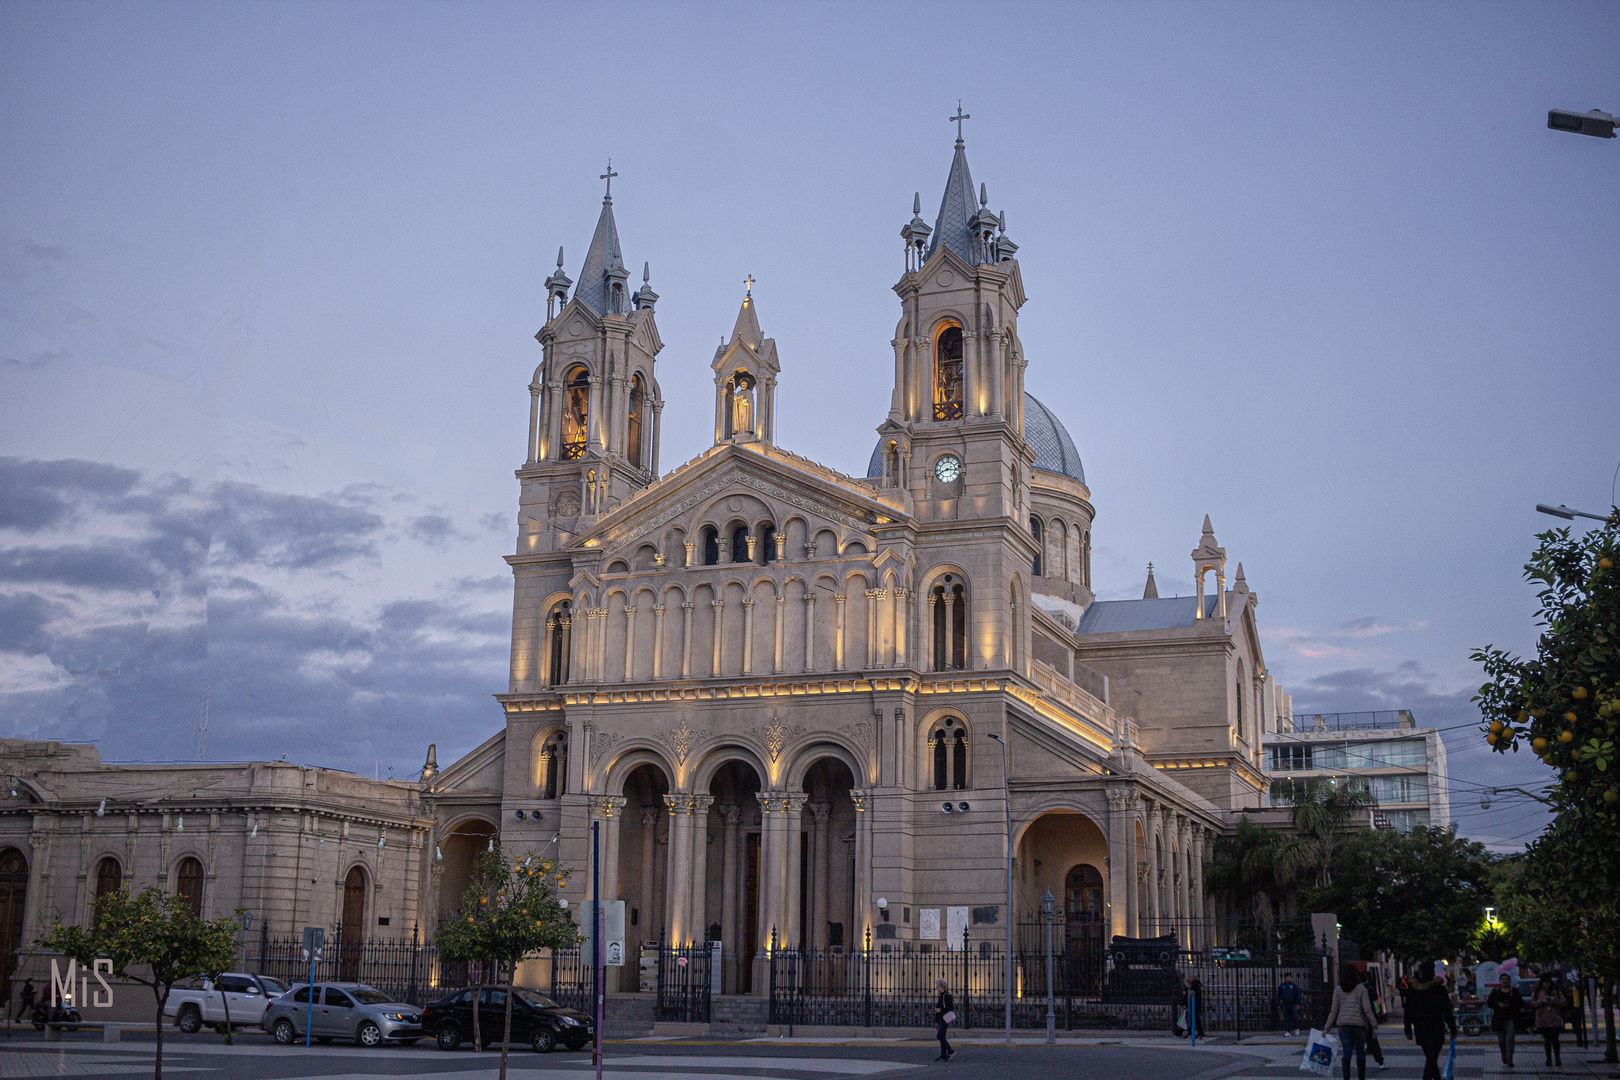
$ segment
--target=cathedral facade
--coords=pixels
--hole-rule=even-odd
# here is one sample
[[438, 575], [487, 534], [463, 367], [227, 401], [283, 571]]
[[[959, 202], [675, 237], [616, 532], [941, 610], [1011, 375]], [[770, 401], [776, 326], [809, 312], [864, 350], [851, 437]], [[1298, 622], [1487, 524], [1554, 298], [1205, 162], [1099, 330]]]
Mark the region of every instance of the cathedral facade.
[[[576, 285], [559, 265], [549, 280], [521, 482], [511, 656], [504, 729], [454, 764], [424, 770], [422, 809], [436, 821], [424, 906], [441, 917], [456, 907], [473, 857], [497, 831], [510, 850], [556, 852], [567, 866], [587, 868], [593, 824], [600, 830], [602, 896], [625, 900], [630, 943], [721, 941], [727, 993], [755, 990], [754, 959], [771, 945], [928, 951], [1002, 939], [1007, 922], [1034, 919], [1048, 890], [1071, 937], [1146, 934], [1207, 911], [1201, 872], [1214, 835], [1261, 798], [1260, 735], [1284, 700], [1266, 672], [1255, 624], [1256, 597], [1238, 567], [1232, 583], [1208, 518], [1192, 556], [1194, 595], [1159, 599], [1151, 574], [1142, 600], [1095, 601], [1090, 572], [1094, 504], [1075, 444], [1054, 412], [1024, 389], [1029, 357], [1018, 334], [1025, 289], [1015, 245], [973, 181], [960, 137], [933, 226], [915, 208], [904, 228], [891, 397], [864, 477], [843, 474], [782, 447], [773, 410], [782, 360], [749, 293], [713, 362], [713, 445], [675, 469], [661, 473], [658, 304], [646, 271], [633, 293], [608, 194]], [[569, 884], [572, 902], [588, 899], [589, 873]], [[1010, 911], [1005, 877], [1010, 842], [1014, 869]]]

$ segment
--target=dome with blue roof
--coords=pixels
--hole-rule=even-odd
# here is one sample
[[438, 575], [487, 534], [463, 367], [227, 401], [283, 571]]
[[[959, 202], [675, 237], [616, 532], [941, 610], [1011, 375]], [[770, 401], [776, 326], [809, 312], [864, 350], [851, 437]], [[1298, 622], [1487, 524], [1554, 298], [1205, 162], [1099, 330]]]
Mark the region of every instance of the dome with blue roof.
[[[1037, 454], [1035, 469], [1064, 476], [1085, 484], [1083, 465], [1072, 438], [1057, 417], [1032, 395], [1025, 392], [1025, 440]], [[867, 477], [882, 476], [881, 439], [870, 456]]]

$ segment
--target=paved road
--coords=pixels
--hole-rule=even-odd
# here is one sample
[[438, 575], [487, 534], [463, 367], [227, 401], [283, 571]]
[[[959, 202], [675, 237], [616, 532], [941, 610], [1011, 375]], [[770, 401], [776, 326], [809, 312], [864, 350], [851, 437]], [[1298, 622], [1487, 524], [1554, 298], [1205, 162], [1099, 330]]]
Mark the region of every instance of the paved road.
[[[778, 1040], [721, 1044], [695, 1041], [609, 1043], [604, 1077], [614, 1080], [932, 1080], [944, 1074], [955, 1080], [1044, 1080], [1047, 1076], [1107, 1080], [1229, 1080], [1291, 1077], [1295, 1080], [1315, 1080], [1299, 1070], [1299, 1040], [1204, 1041], [1195, 1051], [1168, 1039], [1133, 1039], [1068, 1042], [1054, 1047], [957, 1040], [958, 1056], [950, 1063], [935, 1063], [936, 1044], [918, 1041], [811, 1042]], [[232, 1048], [221, 1045], [213, 1035], [165, 1037], [165, 1072], [183, 1080], [239, 1080], [369, 1080], [398, 1076], [448, 1076], [477, 1080], [496, 1077], [496, 1053], [440, 1052], [429, 1045], [371, 1050], [340, 1046], [283, 1048], [251, 1036]], [[62, 1044], [22, 1035], [0, 1045], [0, 1078], [67, 1077], [111, 1077], [126, 1080], [151, 1075], [152, 1036], [135, 1034], [116, 1046], [68, 1035]], [[511, 1053], [509, 1074], [520, 1080], [594, 1080], [589, 1052], [540, 1055], [520, 1048]], [[1416, 1080], [1421, 1074], [1422, 1056], [1396, 1034], [1385, 1042], [1388, 1071], [1369, 1070], [1369, 1080]], [[1460, 1047], [1456, 1080], [1482, 1079], [1482, 1046]]]

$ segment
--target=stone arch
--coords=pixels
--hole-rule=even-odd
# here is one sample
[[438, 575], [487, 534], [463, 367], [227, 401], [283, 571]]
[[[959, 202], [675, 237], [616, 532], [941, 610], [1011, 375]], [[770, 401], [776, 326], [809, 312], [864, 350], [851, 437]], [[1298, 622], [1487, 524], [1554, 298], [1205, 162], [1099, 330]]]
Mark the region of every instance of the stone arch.
[[974, 598], [971, 580], [955, 564], [939, 564], [928, 569], [919, 579], [924, 583], [918, 594], [923, 604], [922, 625], [924, 639], [923, 652], [926, 668], [935, 671], [966, 670], [971, 667], [972, 626]]
[[[631, 941], [660, 940], [667, 926], [668, 858], [671, 819], [665, 797], [672, 791], [672, 773], [658, 755], [643, 751], [632, 751], [614, 762], [614, 787], [625, 800], [619, 813], [617, 864], [614, 868], [616, 897], [626, 902], [626, 934]], [[628, 964], [621, 970], [620, 990], [639, 990], [636, 968]]]
[[9, 1006], [13, 998], [10, 984], [17, 965], [19, 951], [24, 945], [24, 933], [30, 872], [28, 858], [19, 847], [0, 847], [0, 998]]
[[553, 723], [548, 723], [537, 730], [530, 739], [530, 762], [529, 777], [534, 797], [554, 800], [567, 792], [567, 781], [569, 746], [569, 731], [567, 725], [560, 720]]
[[814, 558], [822, 560], [836, 558], [841, 546], [838, 534], [832, 529], [828, 527], [822, 527], [814, 533], [812, 540], [815, 550]]
[[169, 873], [170, 891], [188, 904], [194, 914], [200, 918], [204, 917], [208, 876], [202, 852], [187, 849], [177, 853], [174, 857]]
[[843, 736], [821, 732], [814, 732], [802, 737], [797, 743], [785, 747], [782, 756], [784, 763], [780, 771], [781, 779], [779, 789], [790, 791], [803, 791], [806, 774], [822, 758], [836, 758], [846, 766], [856, 781], [856, 786], [863, 787], [869, 783], [869, 765], [863, 760], [867, 755]]
[[471, 809], [440, 829], [436, 845], [435, 858], [439, 865], [437, 897], [438, 917], [441, 922], [454, 917], [459, 912], [462, 899], [471, 880], [477, 856], [488, 849], [488, 844], [499, 832], [499, 825], [485, 812]]
[[766, 788], [768, 773], [762, 766], [762, 759], [749, 747], [731, 742], [708, 751], [697, 771], [693, 789], [709, 797], [697, 834], [705, 838], [694, 859], [691, 921], [695, 936], [722, 942], [722, 987], [728, 993], [748, 993], [752, 987], [752, 960], [763, 944], [761, 866], [762, 819], [757, 794]]
[[1091, 929], [1077, 933], [1074, 945], [1101, 958], [1108, 924], [1107, 891], [1108, 844], [1106, 830], [1092, 811], [1060, 797], [1024, 815], [1023, 822], [1015, 822], [1014, 845], [1016, 865], [1014, 884], [1015, 915], [1020, 918], [1034, 917], [1041, 912], [1041, 899], [1048, 890], [1064, 904], [1066, 880], [1073, 867], [1083, 864], [1096, 868], [1101, 876], [1102, 918], [1081, 920]]
[[614, 751], [611, 760], [599, 775], [599, 781], [594, 787], [598, 792], [611, 795], [621, 795], [625, 793], [625, 784], [630, 774], [643, 765], [651, 765], [662, 774], [666, 790], [675, 791], [676, 769], [671, 765], [661, 747], [647, 737], [629, 739]]
[[973, 787], [973, 768], [977, 754], [972, 726], [961, 709], [953, 706], [942, 706], [928, 712], [926, 720], [919, 727], [917, 742], [921, 755], [918, 765], [921, 789], [930, 792], [947, 792], [968, 790]]
[[789, 873], [798, 876], [798, 911], [788, 913], [800, 931], [792, 937], [810, 948], [853, 950], [858, 929], [855, 852], [856, 812], [851, 790], [863, 786], [863, 773], [852, 765], [844, 754], [830, 751], [843, 749], [823, 743], [808, 749], [807, 762], [791, 789], [803, 790], [805, 797], [797, 826], [808, 842], [803, 851], [800, 867], [789, 867]]
[[811, 533], [809, 520], [801, 514], [788, 514], [781, 527], [787, 536], [784, 558], [786, 562], [796, 561], [804, 558], [804, 544], [810, 539]]

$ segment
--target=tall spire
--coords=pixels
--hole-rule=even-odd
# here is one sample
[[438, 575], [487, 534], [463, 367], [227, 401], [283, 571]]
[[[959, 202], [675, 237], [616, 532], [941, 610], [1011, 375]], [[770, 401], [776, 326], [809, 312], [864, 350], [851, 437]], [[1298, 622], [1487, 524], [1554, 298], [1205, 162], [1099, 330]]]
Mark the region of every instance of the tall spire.
[[970, 223], [979, 209], [965, 152], [965, 143], [959, 138], [956, 144], [952, 163], [928, 252], [930, 258], [943, 243], [965, 260], [973, 262], [973, 241]]
[[[627, 276], [624, 270], [621, 250], [612, 209], [612, 200], [609, 185], [593, 238], [584, 263], [575, 296], [588, 304], [600, 315], [609, 311], [609, 275], [622, 279]], [[611, 179], [617, 175], [609, 165], [608, 172], [601, 177], [611, 184]]]
[[751, 289], [754, 279], [749, 275], [745, 280], [745, 296], [735, 323], [731, 340], [741, 339], [756, 350], [760, 347], [764, 339], [757, 317], [754, 303], [751, 296]]
[[1158, 599], [1159, 596], [1154, 577], [1153, 564], [1149, 562], [1146, 582], [1142, 599]]

